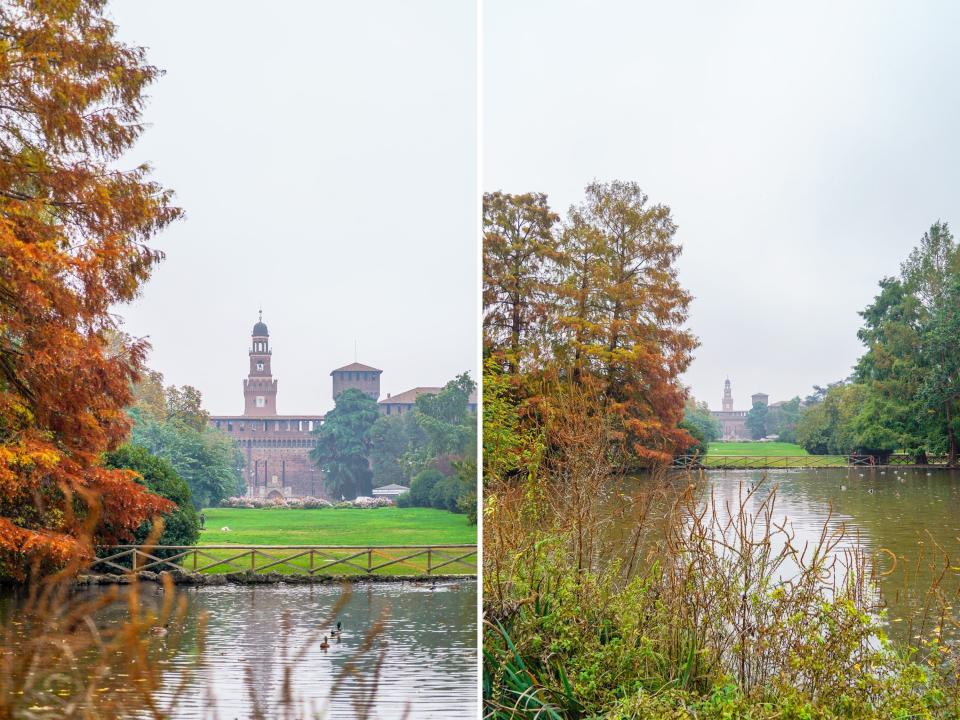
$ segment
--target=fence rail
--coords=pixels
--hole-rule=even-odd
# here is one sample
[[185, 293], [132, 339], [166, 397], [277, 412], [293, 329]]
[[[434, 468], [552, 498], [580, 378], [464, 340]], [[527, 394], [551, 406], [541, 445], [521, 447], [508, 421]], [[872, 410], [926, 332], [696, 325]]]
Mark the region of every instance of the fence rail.
[[103, 569], [109, 572], [154, 571], [172, 570], [202, 573], [215, 572], [257, 572], [271, 571], [313, 576], [320, 573], [333, 574], [398, 574], [433, 574], [442, 569], [448, 574], [477, 575], [477, 545], [394, 545], [390, 546], [298, 545], [214, 545], [192, 546], [150, 545], [118, 545], [98, 547], [98, 557], [90, 564], [93, 570]]
[[[795, 469], [861, 467], [879, 467], [891, 465], [912, 466], [920, 466], [913, 457], [905, 454], [893, 454], [885, 456], [867, 455], [824, 455], [778, 456], [722, 455], [711, 455], [683, 455], [673, 458], [672, 467], [687, 469], [774, 469], [791, 468]], [[946, 466], [948, 456], [930, 455], [922, 466], [939, 465]]]

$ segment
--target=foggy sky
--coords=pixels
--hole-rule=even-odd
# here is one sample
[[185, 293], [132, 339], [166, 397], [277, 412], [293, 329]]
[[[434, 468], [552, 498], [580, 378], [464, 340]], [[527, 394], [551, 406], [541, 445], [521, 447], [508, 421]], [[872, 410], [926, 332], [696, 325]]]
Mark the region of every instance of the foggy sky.
[[187, 218], [162, 233], [154, 244], [168, 255], [134, 306], [116, 308], [131, 335], [148, 336], [154, 348], [148, 363], [171, 383], [196, 385], [203, 393], [206, 407], [215, 414], [239, 414], [243, 411], [242, 380], [247, 374], [250, 333], [260, 307], [270, 331], [280, 414], [323, 412], [332, 408], [330, 371], [357, 359], [381, 369], [383, 396], [421, 385], [440, 385], [467, 369], [477, 378], [475, 10], [472, 2], [367, 0], [363, 3], [215, 1], [150, 3], [116, 0], [109, 9], [124, 41], [148, 47], [148, 60], [167, 72], [149, 91], [146, 119], [151, 126], [123, 164], [152, 163], [155, 178], [174, 190]]
[[484, 15], [484, 190], [547, 191], [554, 208], [564, 213], [591, 180], [637, 180], [653, 201], [670, 205], [684, 250], [679, 265], [681, 282], [694, 294], [689, 325], [702, 343], [684, 380], [698, 398], [719, 409], [724, 377], [731, 377], [736, 409], [749, 409], [749, 394], [764, 391], [775, 401], [809, 393], [811, 386], [846, 378], [862, 349], [856, 337], [860, 311], [873, 300], [880, 277], [894, 274], [928, 227], [939, 218], [960, 226], [958, 136], [960, 45], [956, 39], [960, 8], [956, 3], [586, 2], [486, 0]]

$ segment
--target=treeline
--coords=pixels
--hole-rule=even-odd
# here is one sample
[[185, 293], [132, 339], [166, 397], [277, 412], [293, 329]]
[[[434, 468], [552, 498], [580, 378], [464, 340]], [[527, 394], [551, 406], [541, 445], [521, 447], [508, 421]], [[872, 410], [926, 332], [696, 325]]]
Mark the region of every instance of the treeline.
[[317, 446], [310, 455], [323, 474], [326, 492], [333, 499], [369, 496], [373, 487], [394, 484], [410, 487], [409, 492], [398, 497], [398, 505], [428, 506], [466, 514], [472, 523], [476, 521], [476, 449], [477, 415], [470, 407], [470, 397], [477, 387], [468, 374], [464, 373], [449, 382], [438, 393], [419, 395], [411, 411], [398, 415], [380, 415], [376, 401], [357, 389], [346, 390], [336, 398], [336, 405], [316, 432]]
[[946, 454], [949, 464], [957, 465], [960, 428], [960, 250], [946, 222], [935, 222], [903, 263], [898, 275], [882, 278], [875, 300], [860, 313], [864, 323], [857, 335], [867, 349], [859, 359], [850, 378], [817, 390], [808, 400], [797, 423], [797, 441], [810, 452], [821, 454], [873, 454], [906, 453], [923, 463], [929, 454]]
[[[485, 471], [514, 461], [500, 457], [518, 437], [487, 441], [488, 430], [494, 437], [507, 430], [498, 423], [516, 414], [518, 422], [539, 432], [560, 412], [558, 398], [574, 393], [588, 404], [580, 409], [608, 428], [614, 451], [627, 464], [650, 464], [669, 461], [672, 455], [693, 445], [696, 440], [682, 426], [686, 394], [677, 377], [687, 368], [697, 341], [684, 325], [691, 296], [680, 286], [674, 264], [680, 252], [669, 207], [652, 203], [635, 182], [617, 182], [588, 184], [583, 202], [570, 208], [564, 220], [550, 208], [545, 193], [486, 193], [483, 210], [483, 303], [485, 404], [492, 398], [487, 389], [492, 387], [495, 407], [507, 402], [506, 417], [485, 419]], [[523, 427], [513, 427], [508, 433], [524, 435]], [[547, 444], [562, 440], [545, 436]]]

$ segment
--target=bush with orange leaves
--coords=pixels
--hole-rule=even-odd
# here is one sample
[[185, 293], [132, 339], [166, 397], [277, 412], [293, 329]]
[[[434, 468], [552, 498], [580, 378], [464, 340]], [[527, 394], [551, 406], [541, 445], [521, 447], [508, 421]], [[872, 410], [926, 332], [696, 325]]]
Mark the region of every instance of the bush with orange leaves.
[[[11, 0], [0, 5], [0, 217], [0, 578], [25, 578], [28, 566], [55, 567], [91, 553], [91, 543], [127, 539], [144, 520], [170, 509], [170, 503], [133, 482], [131, 472], [101, 467], [101, 455], [124, 440], [129, 422], [123, 409], [131, 400], [131, 383], [142, 369], [146, 344], [134, 341], [112, 352], [105, 337], [114, 324], [109, 308], [134, 298], [162, 255], [145, 245], [152, 236], [182, 213], [172, 202], [172, 193], [148, 179], [149, 168], [118, 169], [117, 162], [140, 134], [143, 91], [162, 72], [146, 62], [143, 48], [125, 46], [114, 38], [115, 27], [103, 17], [105, 0]], [[97, 516], [100, 521], [85, 541], [83, 527]]]

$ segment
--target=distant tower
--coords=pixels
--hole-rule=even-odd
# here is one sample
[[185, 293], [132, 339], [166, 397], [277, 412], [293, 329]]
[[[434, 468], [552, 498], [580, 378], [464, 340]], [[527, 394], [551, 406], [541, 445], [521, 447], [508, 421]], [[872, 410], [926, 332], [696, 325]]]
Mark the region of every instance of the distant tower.
[[751, 396], [751, 407], [755, 406], [759, 404], [763, 406], [768, 406], [768, 402], [769, 396], [764, 393], [756, 393]]
[[269, 335], [267, 326], [262, 322], [262, 311], [261, 309], [258, 322], [253, 326], [251, 347], [249, 351], [250, 368], [248, 378], [244, 380], [244, 416], [277, 416], [276, 400], [277, 388], [277, 380], [272, 378], [271, 363], [271, 351], [269, 345]]
[[730, 379], [726, 378], [724, 386], [724, 390], [722, 404], [722, 410], [726, 412], [733, 411], [733, 402]]
[[377, 400], [380, 394], [380, 376], [383, 370], [355, 362], [349, 365], [331, 371], [332, 383], [332, 396], [335, 401], [337, 396], [345, 390], [353, 388], [358, 389]]

